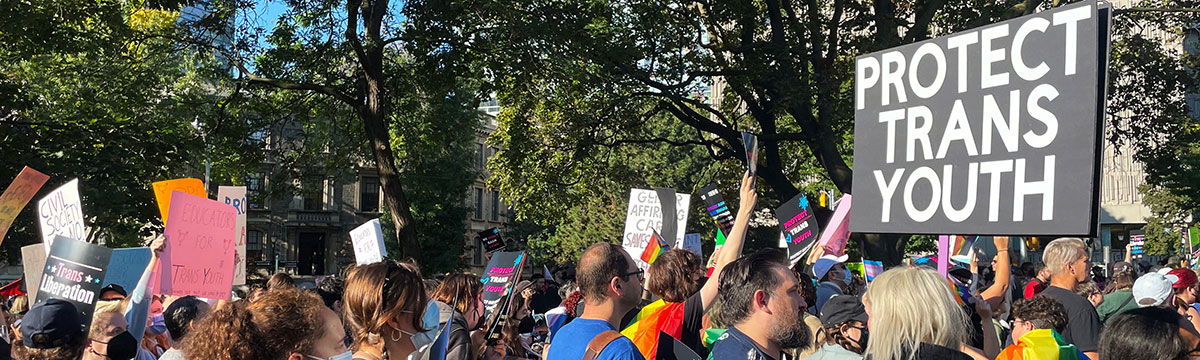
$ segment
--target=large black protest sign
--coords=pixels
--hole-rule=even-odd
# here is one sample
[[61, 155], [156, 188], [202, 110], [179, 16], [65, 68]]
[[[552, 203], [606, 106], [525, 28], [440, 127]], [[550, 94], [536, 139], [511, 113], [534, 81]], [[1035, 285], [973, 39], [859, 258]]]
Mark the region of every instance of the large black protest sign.
[[105, 275], [106, 267], [109, 263], [112, 250], [106, 247], [86, 243], [76, 240], [60, 236], [54, 240], [45, 263], [36, 298], [38, 304], [50, 299], [61, 299], [72, 303], [85, 321], [84, 329], [90, 325], [92, 315]]
[[779, 222], [783, 238], [787, 246], [790, 263], [795, 263], [801, 259], [804, 253], [808, 252], [818, 239], [819, 229], [818, 223], [812, 211], [811, 205], [805, 194], [799, 194], [776, 209], [776, 217]]
[[853, 185], [856, 207], [851, 216], [850, 231], [868, 233], [966, 234], [1011, 235], [1091, 235], [1096, 229], [1099, 133], [1103, 112], [1103, 78], [1107, 49], [1106, 24], [1095, 1], [1087, 1], [992, 25], [861, 56], [856, 59], [854, 176]]
[[484, 284], [484, 297], [485, 309], [484, 318], [489, 319], [510, 292], [512, 288], [519, 279], [525, 256], [524, 252], [495, 252], [488, 263], [482, 280]]

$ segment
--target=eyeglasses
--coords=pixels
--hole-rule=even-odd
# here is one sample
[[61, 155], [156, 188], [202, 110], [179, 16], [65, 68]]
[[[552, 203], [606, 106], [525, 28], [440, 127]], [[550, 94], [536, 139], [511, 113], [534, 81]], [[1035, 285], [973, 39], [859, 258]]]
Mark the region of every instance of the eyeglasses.
[[633, 272], [626, 273], [619, 276], [622, 278], [627, 278], [632, 275], [637, 275], [640, 282], [641, 281], [645, 281], [644, 275], [644, 271], [640, 269]]

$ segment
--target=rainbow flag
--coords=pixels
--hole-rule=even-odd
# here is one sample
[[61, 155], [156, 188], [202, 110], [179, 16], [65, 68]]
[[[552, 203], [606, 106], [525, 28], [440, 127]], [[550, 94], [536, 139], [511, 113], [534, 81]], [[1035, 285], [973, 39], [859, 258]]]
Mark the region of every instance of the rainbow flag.
[[668, 303], [661, 299], [642, 308], [632, 322], [621, 333], [635, 344], [640, 352], [648, 359], [652, 359], [656, 357], [659, 335], [660, 331], [667, 334], [676, 339], [681, 339], [684, 307], [684, 302]]
[[1079, 360], [1085, 358], [1074, 345], [1067, 344], [1058, 333], [1051, 329], [1035, 329], [1025, 334], [1019, 339], [1017, 344], [1011, 345], [1006, 348], [997, 356], [995, 360]]
[[641, 260], [651, 265], [656, 260], [658, 255], [668, 250], [669, 246], [663, 238], [656, 231], [652, 230], [652, 237], [640, 257]]

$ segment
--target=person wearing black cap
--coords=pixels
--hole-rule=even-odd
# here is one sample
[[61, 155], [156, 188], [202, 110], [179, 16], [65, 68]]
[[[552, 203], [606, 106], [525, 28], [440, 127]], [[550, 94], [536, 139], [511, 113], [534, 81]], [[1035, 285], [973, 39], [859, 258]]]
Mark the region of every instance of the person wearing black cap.
[[866, 346], [868, 335], [867, 325], [868, 317], [861, 301], [858, 297], [850, 295], [838, 295], [827, 300], [821, 312], [820, 317], [826, 341], [818, 350], [805, 359], [810, 360], [856, 360], [864, 358], [862, 354]]
[[84, 351], [85, 341], [83, 323], [77, 310], [71, 303], [56, 299], [51, 299], [36, 305], [30, 309], [22, 320], [19, 330], [20, 334], [13, 341], [13, 356], [20, 360], [32, 359], [75, 360], [80, 358]]
[[100, 294], [100, 300], [105, 301], [120, 300], [124, 300], [128, 295], [127, 291], [120, 285], [116, 284], [109, 284], [101, 289]]

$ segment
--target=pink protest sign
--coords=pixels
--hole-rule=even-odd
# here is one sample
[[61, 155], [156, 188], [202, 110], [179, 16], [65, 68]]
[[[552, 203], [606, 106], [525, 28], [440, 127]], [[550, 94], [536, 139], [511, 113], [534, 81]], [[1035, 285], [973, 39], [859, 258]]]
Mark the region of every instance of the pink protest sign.
[[815, 262], [822, 254], [829, 254], [839, 256], [843, 255], [850, 233], [848, 228], [851, 203], [851, 195], [845, 193], [837, 203], [836, 209], [825, 229], [827, 230], [821, 233], [818, 242], [818, 247], [824, 249], [823, 253], [814, 251], [810, 256], [809, 263]]
[[180, 296], [189, 295], [213, 299], [229, 299], [234, 278], [235, 265], [234, 256], [237, 240], [237, 210], [231, 205], [179, 191], [173, 191], [165, 229], [166, 247], [161, 259], [159, 271], [160, 285], [158, 293]]

